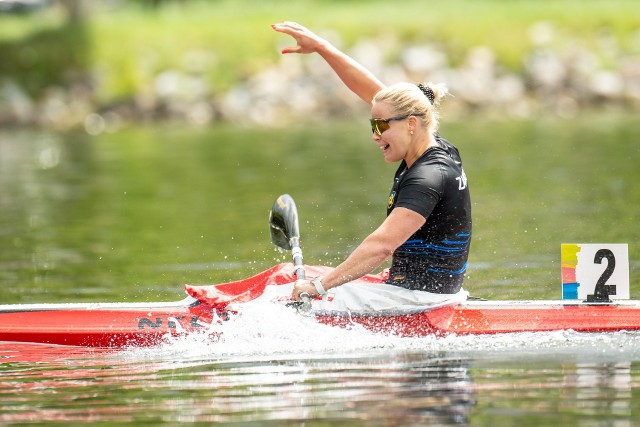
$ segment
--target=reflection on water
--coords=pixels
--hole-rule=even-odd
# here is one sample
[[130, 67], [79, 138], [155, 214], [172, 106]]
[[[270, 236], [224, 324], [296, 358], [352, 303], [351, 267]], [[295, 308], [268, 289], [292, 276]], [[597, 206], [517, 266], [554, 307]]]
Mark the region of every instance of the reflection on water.
[[[145, 423], [234, 422], [262, 425], [317, 425], [324, 423], [347, 425], [541, 425], [634, 425], [640, 406], [633, 398], [640, 386], [639, 354], [640, 334], [587, 335], [568, 332], [555, 334], [519, 334], [489, 337], [459, 337], [412, 339], [380, 336], [351, 330], [342, 336], [319, 337], [306, 351], [295, 334], [291, 341], [293, 349], [270, 353], [260, 349], [274, 337], [282, 344], [279, 332], [238, 346], [240, 337], [232, 337], [223, 347], [194, 337], [178, 339], [153, 349], [131, 349], [120, 352], [41, 346], [0, 344], [0, 398], [0, 424], [39, 420]], [[16, 350], [24, 355], [16, 358]]]
[[317, 323], [281, 306], [265, 304], [262, 308], [243, 313], [226, 324], [222, 338], [213, 344], [207, 336], [197, 334], [169, 339], [164, 344], [151, 348], [132, 348], [121, 351], [7, 343], [0, 345], [0, 422], [8, 423], [41, 419], [65, 421], [150, 423], [235, 422], [263, 425], [339, 423], [343, 425], [534, 425], [594, 425], [631, 426], [640, 409], [633, 397], [640, 386], [640, 333], [582, 334], [574, 332], [528, 333], [479, 337], [405, 338], [376, 334], [357, 327], [346, 330]]

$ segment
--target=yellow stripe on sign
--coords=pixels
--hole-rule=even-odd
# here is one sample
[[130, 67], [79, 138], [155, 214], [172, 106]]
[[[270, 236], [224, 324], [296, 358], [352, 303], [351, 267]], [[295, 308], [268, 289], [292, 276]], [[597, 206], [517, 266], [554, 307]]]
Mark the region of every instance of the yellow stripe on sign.
[[574, 266], [577, 264], [578, 260], [577, 255], [580, 250], [580, 245], [576, 244], [561, 244], [561, 261], [564, 267], [564, 263]]

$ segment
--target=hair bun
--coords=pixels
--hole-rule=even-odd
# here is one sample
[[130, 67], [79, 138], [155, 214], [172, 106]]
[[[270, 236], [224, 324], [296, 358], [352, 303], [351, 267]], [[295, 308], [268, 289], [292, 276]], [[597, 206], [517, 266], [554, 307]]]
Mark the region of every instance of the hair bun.
[[435, 99], [435, 95], [433, 91], [430, 87], [426, 87], [426, 86], [422, 84], [417, 84], [418, 87], [424, 94], [429, 100], [432, 105], [434, 104]]

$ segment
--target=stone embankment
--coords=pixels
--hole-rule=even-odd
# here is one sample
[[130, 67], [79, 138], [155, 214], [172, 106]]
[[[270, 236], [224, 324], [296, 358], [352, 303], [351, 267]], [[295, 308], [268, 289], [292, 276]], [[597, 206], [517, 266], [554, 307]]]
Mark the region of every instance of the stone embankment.
[[[571, 117], [583, 109], [603, 107], [635, 111], [640, 109], [640, 29], [636, 38], [636, 45], [622, 49], [611, 34], [603, 30], [596, 47], [588, 50], [580, 40], [557, 40], [550, 24], [540, 23], [531, 28], [531, 49], [523, 54], [519, 71], [510, 71], [499, 62], [490, 47], [478, 46], [468, 51], [463, 61], [453, 67], [447, 52], [436, 44], [421, 44], [399, 47], [400, 43], [389, 39], [362, 40], [347, 52], [372, 71], [384, 82], [409, 81], [417, 82], [429, 81], [446, 83], [452, 95], [443, 105], [444, 114], [453, 118], [476, 112], [492, 116], [512, 118], [529, 118], [543, 114]], [[218, 121], [229, 121], [244, 125], [282, 126], [293, 122], [316, 121], [328, 118], [336, 119], [367, 114], [367, 107], [342, 85], [326, 64], [317, 56], [284, 55], [275, 67], [266, 69], [241, 81], [225, 93], [215, 93], [207, 83], [211, 69], [196, 66], [159, 72], [149, 86], [132, 95], [132, 99], [100, 105], [95, 98], [99, 83], [75, 83], [67, 87], [52, 87], [37, 99], [30, 98], [18, 84], [10, 80], [0, 80], [0, 124], [17, 126], [28, 125], [51, 129], [66, 129], [83, 126], [91, 134], [118, 128], [122, 123], [155, 120], [171, 120], [203, 125]], [[198, 56], [207, 53], [190, 52], [186, 56], [198, 64]]]

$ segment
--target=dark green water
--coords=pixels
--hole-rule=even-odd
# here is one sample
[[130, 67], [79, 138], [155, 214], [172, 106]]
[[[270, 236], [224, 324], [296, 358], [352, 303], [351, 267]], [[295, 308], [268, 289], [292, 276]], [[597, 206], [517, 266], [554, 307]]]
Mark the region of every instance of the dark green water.
[[[258, 130], [218, 127], [199, 130], [164, 128], [133, 129], [94, 137], [84, 134], [59, 135], [4, 131], [0, 136], [0, 299], [4, 303], [41, 301], [158, 300], [180, 297], [182, 283], [212, 283], [242, 278], [288, 258], [271, 247], [267, 226], [268, 211], [278, 194], [289, 193], [296, 199], [301, 221], [302, 244], [307, 264], [336, 264], [382, 221], [394, 165], [386, 164], [363, 126], [332, 125], [328, 128]], [[474, 234], [466, 287], [477, 295], [493, 298], [560, 298], [560, 243], [629, 243], [632, 293], [640, 293], [637, 283], [640, 233], [640, 169], [640, 126], [635, 118], [592, 116], [568, 121], [544, 120], [537, 122], [487, 122], [480, 120], [443, 124], [442, 133], [456, 143], [462, 153], [473, 196]]]
[[[289, 258], [272, 248], [267, 229], [268, 212], [277, 195], [288, 192], [297, 200], [306, 263], [336, 265], [382, 220], [394, 165], [385, 164], [364, 123], [277, 130], [264, 130], [218, 127], [195, 129], [160, 127], [131, 129], [98, 135], [0, 131], [0, 302], [149, 301], [182, 299], [182, 283], [218, 283], [241, 278]], [[0, 344], [0, 425], [20, 425], [52, 421], [90, 423], [281, 425], [522, 425], [631, 426], [639, 423], [640, 335], [621, 333], [588, 336], [571, 332], [487, 337], [404, 339], [306, 324], [289, 312], [262, 318], [246, 318], [225, 333], [225, 342], [214, 345], [186, 339], [153, 349], [120, 353]], [[543, 119], [535, 122], [486, 122], [481, 119], [442, 124], [442, 133], [460, 147], [474, 202], [474, 239], [465, 287], [475, 295], [498, 299], [560, 298], [560, 243], [629, 243], [631, 296], [639, 297], [640, 180], [640, 127], [636, 117], [592, 116], [568, 120]]]

